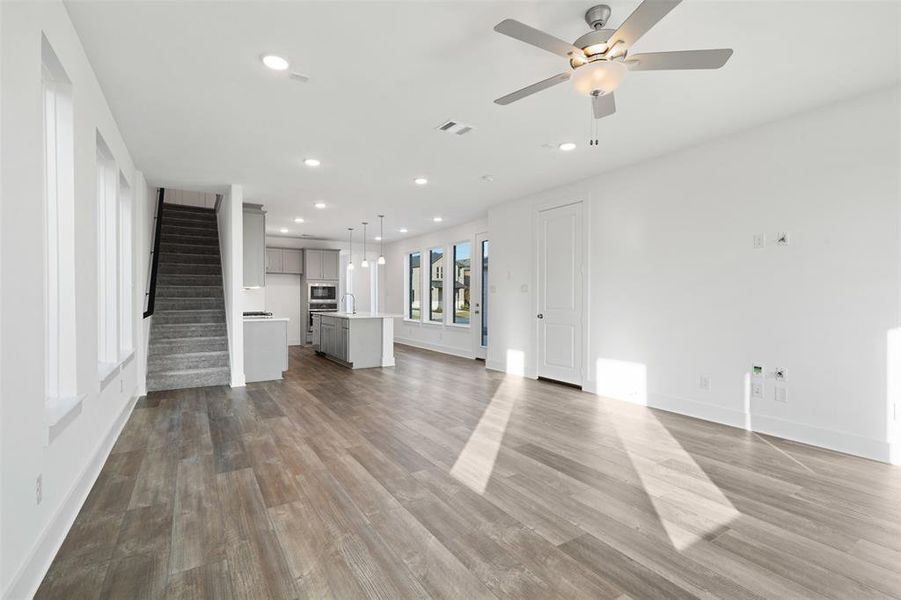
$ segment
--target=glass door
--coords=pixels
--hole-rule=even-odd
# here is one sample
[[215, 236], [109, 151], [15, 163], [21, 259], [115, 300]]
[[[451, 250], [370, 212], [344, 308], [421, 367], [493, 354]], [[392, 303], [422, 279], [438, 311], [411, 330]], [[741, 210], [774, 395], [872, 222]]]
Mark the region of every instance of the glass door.
[[474, 287], [472, 291], [473, 305], [471, 328], [474, 334], [473, 338], [474, 358], [485, 360], [487, 355], [488, 339], [488, 310], [490, 286], [489, 281], [489, 242], [487, 233], [481, 233], [476, 235], [476, 245], [473, 263], [473, 278]]

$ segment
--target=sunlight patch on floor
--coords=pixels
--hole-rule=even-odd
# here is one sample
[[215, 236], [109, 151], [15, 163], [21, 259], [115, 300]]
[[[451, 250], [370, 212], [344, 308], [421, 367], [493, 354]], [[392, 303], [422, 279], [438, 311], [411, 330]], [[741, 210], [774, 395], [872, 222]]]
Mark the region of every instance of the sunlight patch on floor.
[[474, 491], [480, 494], [484, 493], [491, 476], [507, 426], [523, 382], [521, 376], [524, 370], [524, 357], [521, 351], [507, 350], [507, 368], [508, 374], [496, 391], [450, 472], [453, 477]]
[[[720, 531], [740, 515], [725, 495], [653, 413], [648, 412], [640, 421], [619, 422], [614, 416], [613, 422], [622, 446], [628, 456], [645, 492], [649, 498], [673, 547], [680, 551], [687, 549], [705, 535]], [[682, 526], [672, 520], [659, 517], [681, 509], [673, 500], [666, 499], [673, 490], [673, 485], [659, 477], [658, 462], [647, 455], [648, 440], [653, 441], [654, 457], [664, 456], [677, 461], [682, 467], [681, 471], [693, 478], [694, 484], [693, 492], [724, 507], [711, 515], [700, 509], [697, 514], [702, 519], [692, 519], [692, 526]], [[597, 393], [601, 396], [647, 405], [647, 370], [645, 365], [640, 363], [608, 359], [598, 359], [596, 365]]]

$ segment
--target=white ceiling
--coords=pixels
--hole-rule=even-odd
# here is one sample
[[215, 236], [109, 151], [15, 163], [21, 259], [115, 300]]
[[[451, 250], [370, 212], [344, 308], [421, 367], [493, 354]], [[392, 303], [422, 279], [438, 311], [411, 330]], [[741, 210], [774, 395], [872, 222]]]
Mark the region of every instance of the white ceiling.
[[[397, 239], [402, 225], [413, 235], [482, 216], [490, 205], [578, 179], [730, 132], [899, 81], [899, 26], [901, 6], [898, 2], [828, 1], [685, 1], [639, 42], [633, 51], [731, 47], [736, 53], [720, 71], [630, 73], [616, 93], [618, 113], [599, 122], [600, 149], [588, 148], [589, 104], [566, 83], [504, 108], [493, 104], [492, 99], [566, 69], [563, 59], [495, 33], [492, 26], [509, 16], [572, 41], [588, 30], [581, 16], [593, 2], [127, 2], [70, 1], [67, 6], [138, 168], [156, 185], [214, 191], [230, 183], [244, 184], [245, 199], [266, 205], [270, 233], [289, 227], [291, 234], [343, 239], [347, 227], [386, 214], [386, 240]], [[264, 51], [280, 54], [312, 80], [302, 84], [264, 68], [258, 58]], [[437, 132], [434, 128], [450, 117], [477, 127], [462, 138]], [[614, 0], [610, 26], [616, 27], [639, 2]], [[542, 146], [572, 140], [580, 146], [567, 154]], [[323, 161], [318, 170], [302, 166], [302, 158], [313, 156]], [[429, 178], [429, 186], [416, 186], [411, 181], [420, 174]], [[312, 208], [319, 199], [329, 204], [325, 211]], [[298, 215], [308, 221], [302, 226], [292, 222]]]

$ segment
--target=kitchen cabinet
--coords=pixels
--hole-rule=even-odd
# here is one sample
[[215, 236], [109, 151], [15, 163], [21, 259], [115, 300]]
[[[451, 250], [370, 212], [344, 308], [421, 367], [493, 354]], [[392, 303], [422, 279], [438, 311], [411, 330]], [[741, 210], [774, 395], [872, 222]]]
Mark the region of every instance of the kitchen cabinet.
[[339, 251], [326, 249], [304, 249], [304, 272], [308, 281], [327, 280], [339, 280]]
[[243, 288], [261, 287], [265, 286], [265, 267], [266, 263], [265, 246], [265, 212], [260, 204], [243, 204]]
[[266, 247], [266, 273], [292, 274], [303, 274], [303, 251], [299, 249]]

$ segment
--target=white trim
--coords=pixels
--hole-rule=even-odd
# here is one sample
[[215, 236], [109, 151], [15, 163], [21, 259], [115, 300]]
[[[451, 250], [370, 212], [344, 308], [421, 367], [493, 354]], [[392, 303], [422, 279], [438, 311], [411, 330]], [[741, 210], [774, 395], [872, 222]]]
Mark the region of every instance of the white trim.
[[76, 518], [124, 426], [132, 412], [138, 397], [134, 395], [126, 404], [107, 434], [100, 443], [91, 459], [28, 553], [27, 558], [11, 579], [3, 598], [29, 598], [33, 597]]
[[[822, 428], [759, 414], [751, 413], [748, 419], [750, 423], [750, 431], [761, 433], [784, 439], [887, 463], [891, 463], [893, 446], [890, 442]], [[659, 394], [649, 394], [647, 404], [626, 399], [620, 400], [633, 404], [645, 405], [652, 408], [737, 428], [745, 429], [745, 415], [744, 411], [689, 399]], [[583, 390], [588, 393], [596, 394], [595, 382], [591, 382]]]
[[80, 414], [86, 394], [82, 394], [76, 396], [60, 398], [45, 398], [46, 437], [45, 444], [48, 445], [59, 436], [60, 433]]
[[439, 344], [434, 344], [406, 338], [401, 338], [395, 337], [395, 343], [421, 349], [428, 350], [454, 356], [463, 358], [474, 359], [472, 352], [467, 350]]

